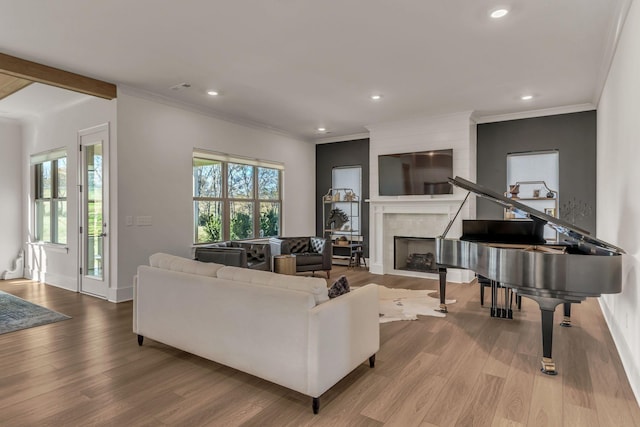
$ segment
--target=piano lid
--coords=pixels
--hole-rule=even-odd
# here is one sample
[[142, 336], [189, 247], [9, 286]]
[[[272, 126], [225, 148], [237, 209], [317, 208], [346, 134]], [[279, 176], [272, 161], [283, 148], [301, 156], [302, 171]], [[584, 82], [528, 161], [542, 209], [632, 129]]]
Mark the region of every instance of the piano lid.
[[591, 236], [588, 231], [582, 230], [575, 226], [561, 219], [548, 215], [522, 203], [514, 199], [509, 198], [503, 195], [460, 177], [449, 178], [449, 182], [458, 187], [474, 193], [479, 196], [490, 200], [506, 208], [512, 208], [527, 214], [530, 219], [537, 221], [541, 221], [553, 228], [559, 233], [564, 235], [575, 241], [585, 243], [602, 248], [608, 251], [620, 254], [625, 253], [623, 249]]

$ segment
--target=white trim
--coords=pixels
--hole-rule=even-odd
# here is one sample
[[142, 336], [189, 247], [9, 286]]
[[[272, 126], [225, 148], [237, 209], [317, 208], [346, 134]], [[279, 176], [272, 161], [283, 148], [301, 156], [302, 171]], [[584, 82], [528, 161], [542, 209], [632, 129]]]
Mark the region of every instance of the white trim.
[[[87, 196], [88, 187], [85, 181], [84, 169], [85, 165], [85, 152], [81, 151], [77, 158], [78, 165], [77, 169], [79, 188], [83, 190], [77, 192], [78, 202], [78, 225], [83, 228], [83, 233], [78, 233], [78, 251], [77, 280], [78, 292], [106, 299], [110, 286], [111, 271], [110, 258], [111, 254], [110, 247], [111, 243], [110, 238], [112, 229], [110, 220], [111, 216], [110, 205], [110, 160], [111, 130], [110, 121], [98, 125], [83, 129], [77, 131], [77, 148], [85, 147], [89, 144], [83, 144], [83, 138], [95, 135], [105, 138], [100, 141], [102, 152], [102, 183], [103, 197], [102, 201], [103, 219], [103, 230], [105, 234], [103, 240], [103, 249], [102, 280], [88, 276], [86, 271], [81, 272], [84, 266], [84, 260], [86, 249], [85, 240], [88, 230], [88, 226], [85, 222], [85, 208], [84, 203]], [[97, 292], [92, 292], [99, 289], [95, 286], [104, 286]], [[83, 287], [83, 281], [87, 285]]]
[[31, 166], [43, 163], [47, 161], [51, 161], [67, 157], [67, 151], [66, 147], [62, 147], [34, 154], [30, 155], [30, 164]]
[[596, 88], [597, 90], [592, 101], [594, 105], [598, 105], [615, 55], [622, 30], [627, 16], [633, 0], [623, 0], [619, 2], [614, 15], [616, 18], [616, 23], [615, 27], [609, 27], [609, 31], [605, 39], [605, 44], [603, 56], [600, 62], [600, 68], [598, 71]]
[[45, 242], [37, 241], [39, 242], [26, 242], [27, 245], [33, 246], [37, 246], [48, 251], [67, 254], [69, 253], [69, 247], [65, 245], [53, 243]]
[[582, 104], [566, 106], [554, 107], [546, 109], [535, 110], [504, 114], [500, 115], [484, 116], [474, 116], [477, 124], [498, 122], [514, 120], [547, 116], [564, 114], [596, 110], [596, 105], [587, 102], [586, 104]]
[[280, 162], [250, 158], [218, 152], [194, 148], [192, 157], [197, 158], [220, 161], [230, 163], [235, 163], [281, 170], [285, 170], [284, 164]]
[[133, 286], [127, 287], [121, 287], [115, 288], [112, 287], [108, 289], [107, 301], [117, 303], [133, 300]]
[[337, 142], [345, 142], [370, 138], [369, 132], [342, 136], [329, 137], [318, 139], [313, 142], [316, 144], [321, 144]]

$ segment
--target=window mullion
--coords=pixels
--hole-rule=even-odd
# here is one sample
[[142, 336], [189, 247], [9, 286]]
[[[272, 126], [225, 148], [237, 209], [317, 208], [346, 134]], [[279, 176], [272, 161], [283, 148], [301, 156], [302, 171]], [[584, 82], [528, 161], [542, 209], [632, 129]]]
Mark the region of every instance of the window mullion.
[[223, 240], [230, 240], [230, 201], [228, 195], [228, 191], [229, 171], [228, 164], [225, 160], [222, 164], [222, 192], [223, 202], [222, 206], [223, 224]]
[[258, 186], [259, 182], [258, 173], [258, 168], [255, 166], [253, 166], [253, 238], [260, 238], [260, 221], [259, 190]]

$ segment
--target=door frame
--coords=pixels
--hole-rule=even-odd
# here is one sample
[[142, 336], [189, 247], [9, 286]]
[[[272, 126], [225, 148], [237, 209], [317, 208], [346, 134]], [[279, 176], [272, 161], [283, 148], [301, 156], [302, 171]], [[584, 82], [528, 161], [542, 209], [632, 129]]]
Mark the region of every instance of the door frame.
[[[106, 122], [86, 129], [79, 130], [77, 134], [78, 158], [78, 193], [77, 191], [78, 202], [78, 292], [104, 299], [108, 299], [108, 294], [110, 287], [110, 267], [111, 263], [110, 256], [111, 255], [110, 248], [111, 226], [110, 217], [110, 160], [109, 156], [110, 148], [110, 122]], [[102, 133], [106, 133], [103, 143], [102, 150], [102, 165], [103, 169], [102, 173], [103, 197], [102, 203], [103, 217], [103, 229], [106, 234], [103, 240], [103, 259], [102, 270], [103, 274], [102, 279], [105, 285], [104, 294], [99, 294], [88, 292], [83, 289], [83, 279], [86, 274], [83, 270], [85, 262], [85, 247], [84, 238], [87, 228], [85, 222], [85, 209], [83, 195], [86, 190], [83, 186], [84, 182], [84, 152], [82, 149], [82, 142], [83, 138], [94, 134]]]

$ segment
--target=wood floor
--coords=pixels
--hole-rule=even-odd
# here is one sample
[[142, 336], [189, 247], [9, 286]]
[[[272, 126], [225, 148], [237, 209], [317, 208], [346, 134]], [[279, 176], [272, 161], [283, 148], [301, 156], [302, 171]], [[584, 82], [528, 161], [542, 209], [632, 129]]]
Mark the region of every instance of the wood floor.
[[[416, 321], [381, 324], [381, 346], [374, 370], [364, 363], [321, 397], [320, 414], [313, 416], [309, 397], [147, 339], [141, 348], [131, 330], [132, 303], [114, 304], [31, 281], [0, 281], [0, 289], [71, 316], [72, 320], [0, 335], [0, 426], [166, 426], [415, 426], [640, 426], [640, 410], [632, 392], [597, 302], [594, 298], [573, 308], [573, 328], [557, 327], [561, 312], [557, 310], [554, 334], [554, 356], [559, 374], [553, 378], [539, 372], [541, 345], [539, 310], [534, 302], [523, 298], [522, 312], [515, 312], [513, 320], [491, 319], [488, 308], [480, 308], [478, 285], [449, 284], [447, 297], [456, 299], [446, 318], [422, 317]], [[371, 275], [365, 271], [335, 267], [331, 277], [346, 274], [351, 285], [374, 283], [403, 288], [436, 289], [436, 280]]]

